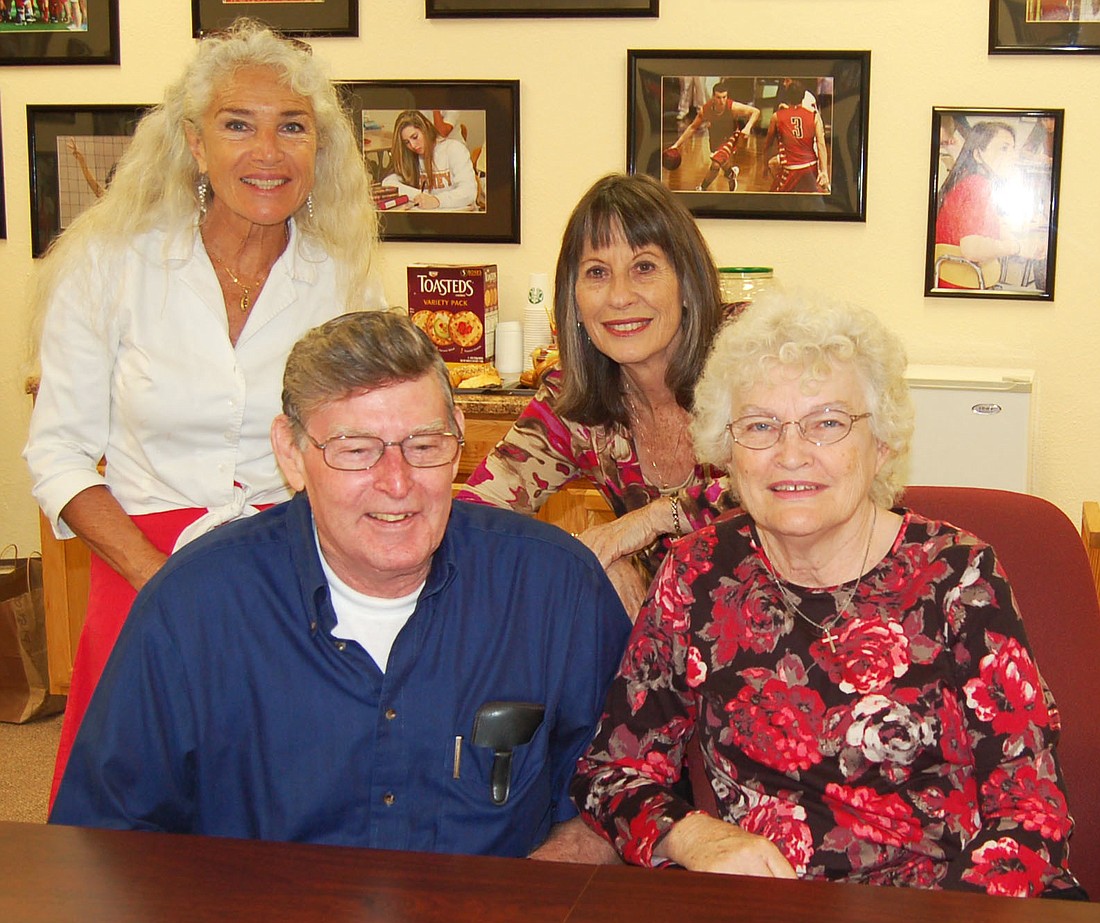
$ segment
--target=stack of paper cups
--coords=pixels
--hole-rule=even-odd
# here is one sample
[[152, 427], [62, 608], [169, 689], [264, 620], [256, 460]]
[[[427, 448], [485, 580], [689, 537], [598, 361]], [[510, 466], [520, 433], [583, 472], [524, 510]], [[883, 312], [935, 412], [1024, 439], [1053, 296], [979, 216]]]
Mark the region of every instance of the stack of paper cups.
[[524, 309], [523, 331], [524, 368], [533, 368], [532, 354], [535, 349], [549, 345], [552, 340], [550, 320], [551, 307], [549, 288], [549, 278], [547, 273], [532, 273], [529, 280], [528, 295], [528, 302]]
[[498, 322], [496, 329], [495, 362], [498, 371], [503, 379], [518, 377], [524, 368], [524, 360], [523, 328], [519, 321]]

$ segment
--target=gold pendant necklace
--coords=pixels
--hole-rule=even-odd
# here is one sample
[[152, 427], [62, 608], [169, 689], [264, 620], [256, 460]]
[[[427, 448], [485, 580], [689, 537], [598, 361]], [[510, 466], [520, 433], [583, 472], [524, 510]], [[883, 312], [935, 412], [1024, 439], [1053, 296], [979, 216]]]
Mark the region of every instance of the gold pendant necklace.
[[837, 612], [832, 618], [822, 623], [817, 622], [802, 612], [793, 593], [784, 585], [773, 565], [772, 575], [788, 614], [793, 618], [797, 616], [822, 633], [822, 641], [828, 645], [831, 653], [836, 654], [836, 643], [840, 638], [832, 632], [832, 627], [845, 616], [853, 600], [866, 567], [877, 521], [877, 506], [873, 506], [872, 523], [863, 559], [851, 589], [844, 600], [843, 604], [837, 604]]
[[[634, 422], [632, 429], [632, 437], [639, 463], [642, 463], [640, 447], [641, 447], [641, 419], [632, 395], [629, 389], [624, 389], [631, 416]], [[670, 489], [666, 479], [662, 475], [651, 452], [649, 462], [662, 493], [668, 492]], [[673, 450], [673, 458], [678, 460], [684, 434], [684, 430], [681, 426]]]
[[223, 268], [233, 282], [241, 290], [242, 294], [239, 303], [241, 313], [247, 313], [251, 306], [251, 294], [253, 290], [261, 287], [266, 280], [268, 273], [264, 273], [261, 277], [248, 285], [245, 285], [223, 260], [211, 251], [209, 254], [215, 262]]

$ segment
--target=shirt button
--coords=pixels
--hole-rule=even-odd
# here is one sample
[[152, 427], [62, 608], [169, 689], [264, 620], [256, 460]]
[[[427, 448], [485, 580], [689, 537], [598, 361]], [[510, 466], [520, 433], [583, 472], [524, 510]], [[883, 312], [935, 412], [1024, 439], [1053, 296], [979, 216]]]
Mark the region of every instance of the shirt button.
[[317, 629], [317, 623], [315, 620], [310, 622], [310, 630], [312, 631], [316, 631]]
[[336, 644], [337, 649], [342, 652], [346, 649], [346, 642], [342, 641], [337, 641]]
[[383, 803], [387, 806], [392, 806], [395, 802], [395, 797], [393, 793], [387, 792], [383, 797]]
[[388, 708], [385, 713], [385, 718], [388, 720], [392, 720], [396, 718], [397, 714], [396, 710], [392, 708]]

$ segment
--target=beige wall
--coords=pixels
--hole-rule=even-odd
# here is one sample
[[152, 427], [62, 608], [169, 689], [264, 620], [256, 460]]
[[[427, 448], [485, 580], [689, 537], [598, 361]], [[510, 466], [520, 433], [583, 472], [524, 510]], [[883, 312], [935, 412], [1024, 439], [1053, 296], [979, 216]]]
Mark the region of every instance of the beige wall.
[[[1100, 224], [1097, 214], [1100, 125], [1094, 105], [1100, 58], [1088, 56], [987, 56], [987, 3], [969, 0], [662, 0], [660, 19], [426, 21], [421, 0], [362, 0], [361, 39], [317, 39], [315, 52], [331, 61], [335, 79], [519, 78], [521, 89], [522, 245], [385, 244], [383, 280], [392, 303], [403, 303], [404, 266], [419, 261], [498, 262], [503, 318], [519, 318], [528, 272], [551, 271], [562, 224], [573, 203], [598, 174], [625, 167], [627, 48], [871, 49], [872, 53], [867, 223], [704, 220], [703, 229], [720, 263], [772, 265], [785, 286], [812, 286], [871, 306], [905, 337], [913, 362], [1036, 368], [1038, 375], [1035, 489], [1077, 519], [1082, 499], [1100, 497], [1100, 426], [1098, 422], [1100, 314], [1096, 311]], [[1054, 304], [922, 297], [931, 109], [933, 105], [972, 107], [1046, 107], [1066, 109], [1056, 293]], [[34, 266], [30, 258], [25, 104], [32, 103], [140, 103], [158, 100], [165, 81], [177, 72], [192, 46], [188, 3], [121, 0], [122, 66], [0, 68], [0, 86], [8, 239], [0, 242], [0, 302], [6, 310], [0, 346], [0, 540], [37, 548], [35, 511], [20, 453], [30, 404], [22, 392], [26, 291]]]

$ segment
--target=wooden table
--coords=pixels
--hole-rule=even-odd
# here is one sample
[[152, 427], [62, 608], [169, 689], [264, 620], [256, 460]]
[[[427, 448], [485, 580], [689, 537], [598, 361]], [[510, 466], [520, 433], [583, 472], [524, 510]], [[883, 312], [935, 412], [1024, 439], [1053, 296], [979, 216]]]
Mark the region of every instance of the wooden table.
[[281, 923], [285, 921], [408, 923], [514, 923], [666, 923], [670, 920], [736, 920], [740, 923], [912, 923], [1055, 923], [1100, 922], [1100, 906], [955, 893], [757, 879], [621, 867], [598, 867], [491, 858], [436, 855], [133, 832], [104, 831], [0, 822], [0, 919], [7, 923], [128, 923], [202, 923], [206, 921]]

